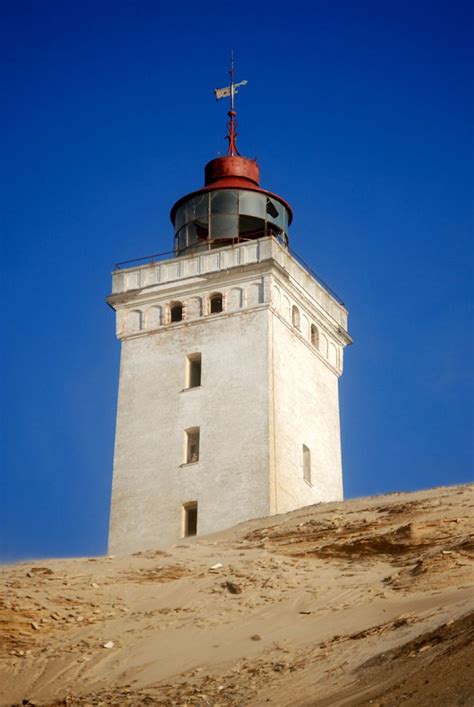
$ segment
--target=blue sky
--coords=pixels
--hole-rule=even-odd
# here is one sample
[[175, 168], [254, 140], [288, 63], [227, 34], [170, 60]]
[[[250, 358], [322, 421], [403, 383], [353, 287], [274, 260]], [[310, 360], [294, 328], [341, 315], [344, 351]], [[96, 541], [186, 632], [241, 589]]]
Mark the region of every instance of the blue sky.
[[2, 4], [2, 64], [4, 100], [0, 118], [4, 142], [1, 222], [3, 271], [2, 437], [0, 558], [6, 560], [38, 556], [100, 554], [106, 549], [119, 357], [112, 312], [105, 304], [113, 263], [172, 248], [169, 208], [178, 197], [202, 185], [204, 164], [225, 149], [226, 106], [213, 100], [212, 88], [226, 84], [230, 47], [235, 49], [238, 78], [250, 81], [239, 96], [239, 144], [242, 154], [259, 159], [263, 186], [287, 198], [296, 213], [290, 235], [292, 247], [346, 300], [355, 344], [346, 351], [345, 370], [340, 386], [345, 487], [347, 497], [465, 482], [472, 480], [473, 433], [472, 186], [471, 18], [468, 2], [254, 2], [250, 3], [72, 2], [12, 2]]

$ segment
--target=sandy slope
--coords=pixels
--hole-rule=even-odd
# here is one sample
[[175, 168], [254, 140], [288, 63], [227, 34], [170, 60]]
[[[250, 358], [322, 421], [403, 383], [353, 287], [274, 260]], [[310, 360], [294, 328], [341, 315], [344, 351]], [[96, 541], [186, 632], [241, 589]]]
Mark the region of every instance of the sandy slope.
[[0, 703], [60, 704], [259, 705], [473, 705], [474, 684], [470, 643], [474, 637], [473, 548], [473, 486], [463, 486], [314, 506], [285, 515], [249, 522], [222, 533], [179, 544], [166, 550], [112, 558], [41, 561], [0, 568]]

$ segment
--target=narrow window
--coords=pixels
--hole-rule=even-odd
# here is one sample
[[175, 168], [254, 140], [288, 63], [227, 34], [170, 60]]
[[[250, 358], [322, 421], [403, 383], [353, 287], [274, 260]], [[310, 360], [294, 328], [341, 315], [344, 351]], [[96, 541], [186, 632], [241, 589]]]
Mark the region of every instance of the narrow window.
[[193, 388], [201, 386], [201, 362], [202, 358], [200, 353], [194, 353], [187, 356], [186, 377], [186, 388]]
[[171, 304], [170, 309], [170, 314], [171, 322], [177, 322], [182, 321], [183, 317], [183, 306], [181, 302], [176, 302]]
[[185, 463], [194, 463], [199, 461], [199, 453], [200, 431], [201, 430], [197, 427], [191, 428], [185, 431]]
[[319, 347], [319, 333], [317, 328], [313, 323], [311, 326], [311, 344], [317, 348]]
[[218, 313], [223, 311], [223, 299], [221, 293], [215, 293], [210, 298], [210, 313]]
[[300, 328], [300, 314], [298, 309], [295, 305], [292, 308], [292, 322], [294, 327], [298, 329]]
[[311, 472], [311, 453], [309, 448], [305, 445], [303, 445], [303, 477], [306, 482], [310, 485], [312, 485]]
[[198, 507], [197, 502], [191, 502], [183, 505], [183, 533], [184, 537], [195, 536], [197, 533]]

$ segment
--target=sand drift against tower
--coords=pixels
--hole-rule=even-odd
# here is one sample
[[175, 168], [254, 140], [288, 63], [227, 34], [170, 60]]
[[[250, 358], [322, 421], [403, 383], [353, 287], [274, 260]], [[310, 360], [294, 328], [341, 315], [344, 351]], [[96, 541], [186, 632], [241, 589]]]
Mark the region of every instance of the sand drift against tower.
[[230, 97], [227, 155], [211, 160], [205, 167], [204, 186], [177, 200], [170, 211], [174, 232], [174, 257], [120, 268], [113, 272], [112, 292], [107, 301], [116, 312], [117, 336], [122, 341], [109, 544], [111, 552], [126, 552], [168, 545], [182, 537], [216, 531], [251, 518], [284, 512], [317, 502], [340, 500], [343, 496], [338, 387], [343, 365], [343, 349], [352, 341], [347, 330], [347, 311], [341, 301], [290, 252], [288, 230], [292, 220], [292, 208], [283, 198], [261, 187], [258, 162], [238, 154], [234, 95], [245, 82], [235, 83], [232, 63], [230, 86], [215, 90], [216, 99]]

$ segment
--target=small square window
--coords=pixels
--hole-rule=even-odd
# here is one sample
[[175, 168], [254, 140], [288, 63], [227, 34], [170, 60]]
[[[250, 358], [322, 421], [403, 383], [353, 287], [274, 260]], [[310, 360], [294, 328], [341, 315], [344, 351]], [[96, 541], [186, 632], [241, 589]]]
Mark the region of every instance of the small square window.
[[185, 463], [189, 464], [194, 463], [199, 461], [200, 430], [197, 426], [196, 428], [191, 428], [185, 431]]
[[219, 313], [223, 311], [223, 301], [222, 294], [218, 293], [212, 295], [210, 299], [210, 313]]
[[311, 470], [311, 453], [309, 448], [305, 445], [303, 445], [303, 477], [306, 482], [310, 485], [312, 485]]
[[198, 509], [198, 505], [196, 501], [194, 502], [190, 502], [183, 505], [183, 536], [186, 537], [195, 536], [197, 533]]
[[171, 322], [178, 322], [182, 321], [183, 317], [183, 305], [179, 302], [174, 302], [170, 307], [170, 318]]
[[185, 388], [190, 388], [201, 387], [201, 369], [202, 357], [200, 353], [194, 353], [187, 356]]

